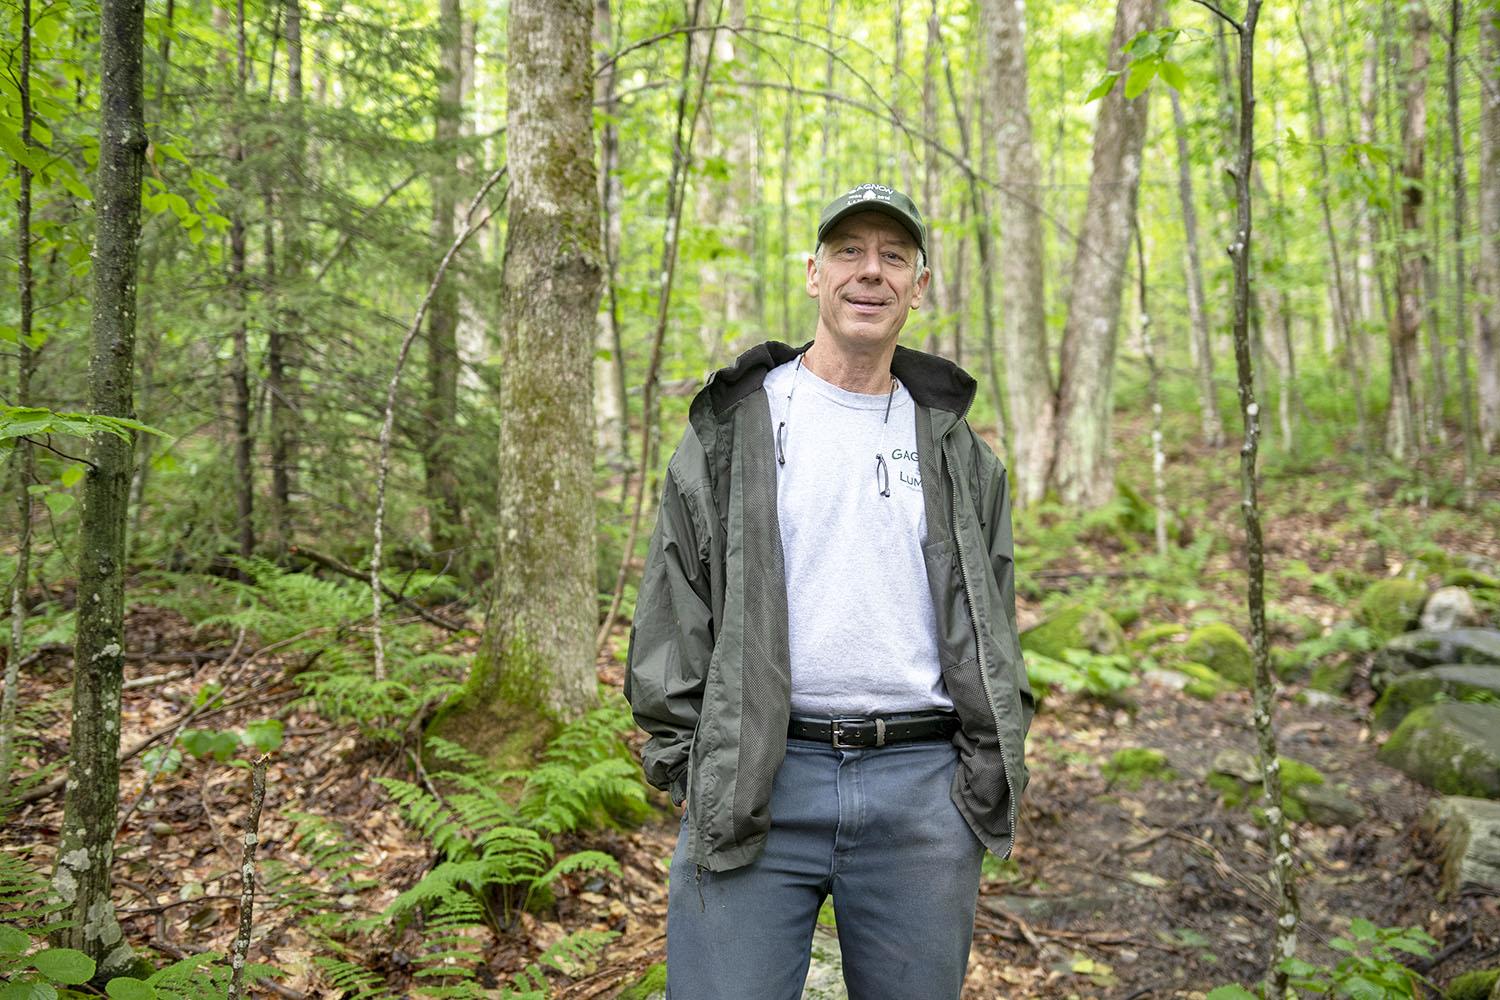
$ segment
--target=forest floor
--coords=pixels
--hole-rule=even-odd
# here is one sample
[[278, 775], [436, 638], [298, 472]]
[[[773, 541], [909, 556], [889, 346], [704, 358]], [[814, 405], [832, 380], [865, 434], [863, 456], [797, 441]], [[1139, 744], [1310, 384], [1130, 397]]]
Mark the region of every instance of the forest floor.
[[[1046, 696], [1027, 743], [1031, 774], [1013, 861], [987, 865], [966, 997], [1196, 997], [1217, 984], [1255, 982], [1266, 965], [1274, 909], [1267, 886], [1265, 836], [1244, 808], [1227, 809], [1203, 780], [1217, 750], [1253, 750], [1248, 693], [1235, 691], [1203, 702], [1148, 677], [1108, 702], [1059, 692]], [[367, 743], [353, 726], [332, 725], [301, 700], [277, 651], [256, 652], [220, 627], [194, 631], [178, 613], [136, 604], [129, 609], [122, 746], [174, 731], [210, 681], [224, 688], [191, 725], [226, 729], [275, 715], [285, 723], [284, 743], [273, 756], [261, 833], [262, 889], [252, 958], [285, 970], [274, 991], [287, 998], [342, 995], [313, 961], [319, 948], [298, 923], [312, 910], [355, 917], [377, 912], [432, 867], [433, 849], [403, 821], [376, 776], [412, 777], [412, 751]], [[1304, 698], [1305, 681], [1292, 679], [1276, 705], [1282, 753], [1313, 765], [1365, 807], [1366, 818], [1350, 828], [1295, 825], [1303, 919], [1302, 958], [1331, 964], [1329, 942], [1359, 916], [1379, 926], [1418, 926], [1437, 939], [1436, 961], [1421, 968], [1439, 985], [1466, 969], [1500, 964], [1500, 896], [1438, 900], [1437, 862], [1417, 823], [1433, 793], [1376, 762], [1360, 657], [1349, 698]], [[241, 827], [249, 807], [245, 767], [189, 757], [147, 786], [147, 769], [138, 755], [121, 766], [122, 807], [141, 799], [117, 837], [116, 905], [129, 940], [175, 955], [229, 947], [237, 922]], [[616, 939], [571, 978], [552, 975], [557, 998], [611, 997], [664, 957], [666, 883], [677, 823], [664, 798], [653, 792], [658, 817], [638, 827], [587, 834], [562, 846], [603, 850], [620, 861], [620, 874], [565, 876], [553, 906], [482, 940], [484, 985], [503, 984], [564, 934], [583, 927], [619, 932]], [[1417, 539], [1500, 565], [1500, 525], [1493, 519], [1395, 502], [1396, 485], [1372, 489], [1360, 520], [1350, 513], [1347, 470], [1331, 467], [1266, 478], [1268, 567], [1300, 558], [1316, 574], [1361, 567], [1369, 578], [1398, 573]], [[1183, 497], [1199, 497], [1191, 531], [1217, 538], [1188, 591], [1145, 592], [1135, 632], [1149, 624], [1220, 618], [1245, 629], [1238, 488], [1231, 474], [1179, 484]], [[57, 646], [25, 670], [21, 701], [33, 733], [29, 760], [60, 761], [66, 750], [69, 650]], [[1096, 525], [1069, 547], [1038, 556], [1050, 581], [1138, 578], [1138, 545]], [[1276, 577], [1278, 644], [1347, 619], [1352, 609], [1299, 572]], [[296, 838], [297, 823], [311, 813], [347, 830], [364, 882], [339, 884], [317, 868]], [[49, 870], [62, 816], [62, 795], [31, 800], [5, 823], [0, 847], [29, 849], [40, 870]], [[411, 929], [350, 936], [348, 958], [404, 989], [421, 936]], [[1109, 783], [1101, 767], [1113, 751], [1146, 746], [1163, 751], [1176, 776], [1131, 787]], [[1023, 629], [1041, 618], [1044, 593], [1030, 588], [1019, 609]], [[622, 680], [618, 649], [599, 662], [600, 681], [617, 688]], [[1500, 470], [1490, 469], [1487, 497], [1500, 498]], [[470, 635], [450, 645], [447, 652], [473, 651]], [[293, 900], [295, 884], [315, 887]]]

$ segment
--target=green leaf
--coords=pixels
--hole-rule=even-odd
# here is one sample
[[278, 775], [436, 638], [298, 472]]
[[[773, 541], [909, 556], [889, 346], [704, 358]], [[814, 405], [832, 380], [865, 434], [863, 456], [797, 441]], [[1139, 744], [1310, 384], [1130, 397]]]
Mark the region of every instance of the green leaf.
[[0, 990], [0, 1000], [57, 1000], [58, 995], [55, 987], [48, 983], [37, 981], [20, 981], [11, 983]]
[[1377, 935], [1377, 928], [1369, 919], [1361, 917], [1355, 917], [1350, 924], [1349, 933], [1357, 940], [1374, 940]]
[[1205, 1000], [1257, 1000], [1256, 996], [1239, 985], [1232, 984], [1215, 988], [1207, 994]]
[[70, 488], [78, 483], [84, 476], [86, 467], [80, 463], [74, 463], [67, 467], [60, 476], [63, 488]]
[[1125, 54], [1129, 55], [1134, 59], [1143, 59], [1153, 56], [1158, 55], [1161, 50], [1161, 38], [1153, 31], [1142, 31], [1128, 41], [1124, 49]]
[[30, 961], [35, 968], [46, 977], [56, 982], [71, 985], [86, 983], [94, 974], [96, 967], [95, 961], [81, 951], [68, 948], [48, 948], [31, 955]]
[[78, 499], [70, 493], [50, 492], [43, 497], [43, 501], [53, 516], [61, 516], [75, 506]]
[[284, 737], [284, 724], [275, 718], [248, 723], [241, 739], [247, 744], [265, 752], [274, 751], [282, 745]]
[[155, 989], [149, 984], [139, 979], [127, 977], [117, 977], [110, 980], [106, 986], [106, 993], [115, 1000], [155, 1000], [157, 995]]
[[1163, 59], [1160, 64], [1160, 77], [1174, 90], [1182, 94], [1186, 87], [1186, 78], [1184, 72], [1179, 64]]
[[16, 956], [22, 954], [30, 945], [30, 936], [14, 927], [0, 924], [0, 956]]
[[181, 751], [174, 747], [153, 747], [145, 752], [142, 757], [144, 766], [150, 771], [158, 773], [173, 773], [180, 768], [182, 757]]
[[1118, 71], [1109, 71], [1104, 76], [1089, 92], [1084, 103], [1090, 103], [1107, 95], [1113, 87], [1120, 75]]
[[1146, 60], [1135, 62], [1131, 65], [1126, 81], [1125, 90], [1125, 99], [1134, 99], [1144, 92], [1155, 77], [1161, 64], [1160, 59], [1152, 58]]
[[188, 730], [181, 735], [178, 741], [187, 752], [199, 758], [212, 758], [221, 762], [228, 761], [233, 755], [239, 743], [236, 733], [205, 730]]

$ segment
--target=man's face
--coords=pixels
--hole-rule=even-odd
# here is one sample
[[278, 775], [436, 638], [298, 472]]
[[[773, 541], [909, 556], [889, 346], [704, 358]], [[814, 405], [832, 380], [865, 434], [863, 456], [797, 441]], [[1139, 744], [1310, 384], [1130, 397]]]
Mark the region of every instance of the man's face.
[[893, 345], [911, 310], [919, 305], [931, 275], [918, 272], [918, 249], [909, 232], [895, 220], [878, 212], [861, 212], [842, 220], [824, 239], [821, 271], [812, 259], [807, 262], [806, 294], [818, 300], [819, 319], [817, 337], [831, 339], [835, 346], [860, 351], [877, 350]]

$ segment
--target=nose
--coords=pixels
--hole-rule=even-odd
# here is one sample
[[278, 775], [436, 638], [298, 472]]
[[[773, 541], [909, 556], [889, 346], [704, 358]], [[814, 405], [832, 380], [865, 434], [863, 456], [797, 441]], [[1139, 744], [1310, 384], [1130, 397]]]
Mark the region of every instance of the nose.
[[882, 273], [882, 264], [879, 249], [873, 247], [866, 250], [859, 263], [859, 276], [861, 280], [870, 281], [877, 281], [881, 279]]

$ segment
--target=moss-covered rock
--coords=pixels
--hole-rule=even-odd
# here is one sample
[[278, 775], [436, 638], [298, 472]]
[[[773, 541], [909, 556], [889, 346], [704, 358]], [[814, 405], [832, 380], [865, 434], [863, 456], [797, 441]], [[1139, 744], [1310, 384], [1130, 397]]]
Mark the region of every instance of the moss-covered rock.
[[1111, 654], [1121, 651], [1126, 645], [1123, 631], [1109, 614], [1098, 608], [1080, 604], [1064, 608], [1020, 635], [1021, 648], [1058, 660], [1063, 660], [1067, 649], [1079, 649], [1102, 654]]
[[[1254, 755], [1238, 750], [1225, 750], [1216, 755], [1205, 782], [1218, 793], [1226, 808], [1233, 809], [1245, 804], [1255, 804], [1260, 801], [1262, 793], [1260, 766]], [[1304, 821], [1309, 817], [1300, 793], [1303, 788], [1325, 785], [1326, 778], [1312, 765], [1279, 755], [1284, 810], [1287, 817], [1294, 821]]]
[[1202, 663], [1184, 661], [1173, 664], [1173, 669], [1189, 677], [1189, 680], [1182, 689], [1191, 696], [1205, 701], [1212, 700], [1226, 691], [1234, 690], [1236, 686]]
[[1487, 664], [1500, 666], [1500, 629], [1478, 628], [1460, 628], [1447, 631], [1417, 631], [1405, 633], [1389, 640], [1376, 654], [1371, 673], [1371, 685], [1379, 692], [1396, 677], [1412, 671], [1448, 664]]
[[1183, 650], [1183, 654], [1186, 660], [1202, 664], [1224, 679], [1242, 687], [1249, 687], [1253, 683], [1254, 671], [1251, 649], [1242, 636], [1228, 624], [1212, 623], [1200, 627], [1192, 632]]
[[1176, 778], [1176, 772], [1170, 767], [1165, 753], [1157, 748], [1131, 747], [1115, 751], [1102, 768], [1102, 772], [1111, 785], [1119, 784], [1131, 789], [1138, 789], [1148, 780], [1170, 781]]
[[1348, 693], [1353, 678], [1354, 664], [1347, 656], [1336, 656], [1321, 661], [1313, 670], [1308, 681], [1309, 686], [1314, 690], [1334, 695], [1343, 695]]
[[1465, 568], [1450, 570], [1443, 578], [1443, 585], [1448, 586], [1460, 586], [1468, 588], [1500, 589], [1500, 577], [1476, 570]]
[[1397, 577], [1377, 581], [1366, 588], [1355, 609], [1356, 620], [1382, 637], [1394, 636], [1414, 627], [1427, 597], [1427, 587], [1415, 581]]
[[1372, 710], [1372, 725], [1379, 730], [1392, 730], [1415, 708], [1442, 700], [1500, 704], [1500, 666], [1458, 664], [1440, 666], [1403, 675], [1394, 679], [1386, 688]]
[[1497, 983], [1500, 979], [1500, 969], [1486, 969], [1467, 972], [1456, 977], [1452, 980], [1443, 994], [1444, 1000], [1488, 1000]]
[[1144, 627], [1135, 636], [1129, 640], [1129, 647], [1136, 651], [1146, 651], [1170, 640], [1175, 639], [1186, 634], [1188, 630], [1185, 626], [1177, 623], [1162, 623]]
[[649, 967], [644, 975], [617, 995], [618, 1000], [651, 1000], [665, 996], [667, 968], [665, 963], [656, 963]]
[[1500, 707], [1482, 704], [1445, 702], [1419, 707], [1408, 713], [1377, 754], [1381, 761], [1404, 772], [1416, 780], [1447, 794], [1500, 799]]

